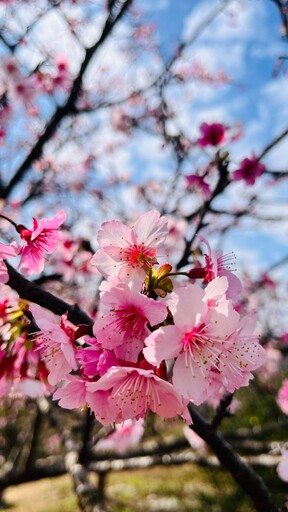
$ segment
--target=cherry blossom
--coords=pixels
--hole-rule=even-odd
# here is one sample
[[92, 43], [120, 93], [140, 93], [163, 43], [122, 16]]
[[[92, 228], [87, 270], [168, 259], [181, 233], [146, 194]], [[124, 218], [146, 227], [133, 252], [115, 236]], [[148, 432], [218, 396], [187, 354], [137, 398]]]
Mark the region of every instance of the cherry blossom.
[[120, 424], [115, 424], [115, 430], [107, 436], [99, 441], [95, 446], [96, 450], [113, 451], [120, 454], [124, 453], [132, 447], [137, 446], [141, 439], [143, 435], [144, 431], [144, 421], [142, 417], [138, 420], [132, 419], [128, 419], [124, 421]]
[[213, 251], [205, 238], [199, 235], [198, 236], [199, 240], [207, 246], [208, 253], [204, 254], [205, 262], [205, 267], [197, 267], [190, 270], [187, 274], [192, 278], [203, 278], [203, 283], [208, 284], [213, 279], [219, 276], [223, 276], [227, 277], [228, 283], [228, 288], [226, 294], [228, 299], [234, 300], [238, 299], [242, 288], [240, 280], [232, 271], [232, 266], [235, 260], [235, 256], [234, 253], [223, 254], [222, 251]]
[[9, 245], [8, 246], [1, 243], [0, 244], [0, 283], [3, 284], [7, 283], [9, 277], [8, 273], [7, 268], [4, 261], [2, 260], [4, 259], [17, 256], [19, 254], [20, 248], [16, 243], [17, 242], [14, 242]]
[[225, 141], [226, 135], [226, 130], [225, 126], [219, 123], [207, 123], [205, 122], [200, 125], [201, 137], [197, 139], [197, 144], [202, 147], [209, 146], [217, 146]]
[[284, 379], [284, 380], [282, 383], [282, 385], [278, 392], [277, 399], [277, 403], [280, 408], [284, 414], [288, 415], [288, 379]]
[[283, 458], [278, 465], [276, 469], [278, 474], [279, 478], [285, 482], [288, 482], [288, 450], [283, 448], [281, 451]]
[[[47, 381], [45, 369], [40, 359], [37, 343], [36, 341], [31, 347], [27, 342], [26, 335], [24, 334], [17, 338], [13, 344], [2, 344], [2, 349], [0, 349], [0, 396], [28, 396], [32, 398], [51, 394], [52, 388]], [[1, 339], [2, 337], [3, 331], [1, 331]]]
[[173, 370], [173, 384], [178, 393], [185, 398], [200, 404], [223, 384], [229, 392], [247, 383], [252, 376], [251, 371], [257, 368], [263, 360], [265, 352], [243, 321], [241, 325], [239, 314], [234, 310], [232, 302], [225, 299], [225, 291], [228, 285], [226, 277], [218, 278], [216, 286], [213, 280], [204, 291], [196, 284], [190, 284], [177, 288], [171, 295], [167, 302], [169, 309], [173, 316], [175, 325], [168, 325], [155, 330], [146, 338], [143, 353], [148, 362], [154, 365], [158, 364], [163, 360], [175, 359]]
[[194, 174], [190, 174], [192, 175], [185, 175], [185, 179], [187, 183], [187, 187], [192, 190], [196, 189], [199, 190], [205, 200], [211, 197], [211, 190], [209, 184], [205, 181], [205, 177]]
[[97, 239], [100, 246], [91, 261], [106, 278], [110, 275], [117, 275], [122, 279], [126, 278], [131, 279], [137, 274], [145, 278], [145, 274], [153, 265], [158, 263], [157, 256], [163, 247], [168, 231], [168, 221], [155, 210], [140, 215], [132, 228], [117, 220], [105, 222], [101, 225]]
[[41, 357], [44, 361], [49, 371], [48, 381], [51, 385], [55, 385], [70, 373], [71, 370], [76, 370], [78, 367], [75, 355], [75, 349], [73, 339], [73, 331], [67, 321], [67, 315], [61, 316], [61, 325], [58, 325], [54, 314], [43, 308], [35, 304], [31, 304], [30, 309], [41, 331], [35, 335], [36, 338], [41, 347], [40, 351]]
[[80, 377], [75, 375], [67, 375], [64, 382], [62, 386], [57, 389], [53, 395], [53, 400], [59, 400], [59, 405], [64, 408], [69, 409], [73, 409], [77, 408], [84, 407], [86, 403], [86, 379]]
[[266, 168], [266, 166], [258, 161], [257, 156], [253, 156], [250, 158], [244, 158], [240, 163], [240, 167], [235, 170], [232, 177], [233, 181], [244, 180], [247, 185], [254, 185], [257, 178], [262, 175]]
[[157, 377], [152, 370], [144, 370], [139, 368], [125, 367], [112, 367], [107, 373], [96, 382], [87, 382], [87, 403], [99, 421], [105, 425], [115, 422], [118, 423], [130, 418], [134, 418], [138, 419], [144, 416], [150, 410], [156, 413], [163, 418], [172, 418], [183, 413], [184, 407], [183, 402], [180, 397], [171, 384]]
[[108, 313], [97, 319], [94, 324], [93, 331], [98, 341], [104, 348], [114, 350], [116, 357], [127, 361], [136, 362], [139, 354], [144, 346], [144, 338], [149, 335], [148, 323], [153, 326], [164, 321], [167, 315], [167, 312], [165, 304], [158, 302], [130, 289], [128, 285], [120, 282], [117, 286], [111, 287], [110, 291], [105, 293], [102, 297], [102, 303], [110, 309]]
[[23, 273], [30, 274], [34, 272], [40, 273], [44, 269], [45, 259], [44, 254], [51, 254], [56, 248], [58, 242], [62, 237], [61, 233], [57, 231], [59, 227], [66, 219], [66, 214], [62, 209], [51, 219], [43, 218], [39, 222], [33, 217], [33, 230], [28, 229], [22, 225], [18, 225], [17, 229], [21, 237], [24, 242], [20, 250], [21, 260], [20, 258], [19, 268]]

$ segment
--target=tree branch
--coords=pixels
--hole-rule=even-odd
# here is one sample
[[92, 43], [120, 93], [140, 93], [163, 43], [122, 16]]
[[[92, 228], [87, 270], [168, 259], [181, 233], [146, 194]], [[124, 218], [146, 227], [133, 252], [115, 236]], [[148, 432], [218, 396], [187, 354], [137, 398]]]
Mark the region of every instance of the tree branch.
[[35, 303], [47, 309], [57, 315], [62, 315], [68, 312], [68, 319], [76, 325], [81, 324], [91, 325], [93, 321], [77, 304], [71, 305], [61, 299], [57, 298], [57, 297], [28, 280], [16, 271], [10, 264], [6, 262], [9, 278], [7, 285], [16, 291], [19, 295], [22, 298]]
[[188, 408], [193, 422], [190, 428], [196, 432], [208, 445], [212, 449], [219, 461], [230, 473], [236, 482], [241, 486], [244, 491], [252, 500], [257, 512], [281, 512], [281, 510], [273, 501], [270, 493], [261, 477], [257, 474], [242, 460], [239, 457], [233, 449], [221, 435], [215, 431], [207, 421], [196, 411], [192, 405], [189, 405]]

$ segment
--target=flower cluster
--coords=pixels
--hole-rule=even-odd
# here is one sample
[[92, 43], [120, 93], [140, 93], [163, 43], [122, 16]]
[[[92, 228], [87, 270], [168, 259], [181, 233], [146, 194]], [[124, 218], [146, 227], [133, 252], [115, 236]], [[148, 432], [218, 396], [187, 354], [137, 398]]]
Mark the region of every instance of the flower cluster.
[[225, 258], [213, 254], [209, 247], [209, 254], [205, 256], [205, 266], [199, 267], [177, 276], [169, 263], [160, 261], [165, 255], [165, 241], [168, 234], [168, 221], [156, 211], [150, 211], [139, 216], [132, 228], [118, 221], [103, 222], [98, 234], [99, 247], [91, 262], [105, 278], [100, 287], [100, 302], [97, 316], [90, 333], [81, 326], [77, 328], [68, 322], [67, 315], [63, 315], [59, 324], [53, 314], [36, 305], [31, 305], [31, 311], [40, 330], [36, 335], [42, 358], [49, 372], [48, 383], [57, 387], [53, 397], [62, 407], [71, 409], [88, 405], [100, 422], [106, 425], [144, 417], [148, 411], [153, 411], [163, 418], [182, 416], [188, 423], [187, 404], [191, 401], [196, 404], [219, 399], [226, 391], [231, 392], [247, 384], [252, 377], [251, 372], [261, 365], [264, 359], [264, 351], [254, 333], [255, 328], [253, 319], [239, 315], [232, 300], [234, 286], [238, 291], [238, 281], [228, 269], [223, 269]]
[[[208, 252], [204, 257], [204, 265], [199, 262], [185, 272], [173, 272], [172, 265], [164, 260], [166, 253], [166, 240], [169, 234], [168, 220], [156, 211], [150, 211], [139, 216], [132, 228], [116, 220], [103, 223], [97, 237], [99, 247], [90, 262], [104, 278], [100, 286], [100, 300], [96, 320], [92, 326], [76, 326], [69, 322], [65, 313], [58, 322], [54, 314], [36, 304], [29, 305], [36, 325], [32, 336], [24, 329], [20, 330], [13, 344], [6, 342], [4, 328], [0, 356], [0, 375], [3, 389], [11, 386], [15, 379], [32, 392], [39, 393], [39, 384], [43, 392], [54, 392], [53, 398], [63, 407], [71, 409], [88, 405], [99, 421], [105, 425], [143, 418], [149, 410], [164, 418], [183, 417], [188, 423], [187, 404], [191, 401], [197, 405], [206, 401], [215, 402], [226, 392], [233, 392], [240, 387], [248, 384], [254, 370], [263, 363], [265, 352], [255, 335], [255, 321], [249, 317], [241, 317], [234, 302], [240, 291], [241, 284], [228, 265], [233, 255], [224, 256], [220, 253], [213, 253], [205, 239], [200, 237], [200, 242], [207, 245]], [[0, 244], [1, 258], [20, 256], [19, 268], [28, 274], [43, 271], [45, 255], [54, 252], [62, 234], [57, 230], [67, 216], [61, 210], [51, 219], [34, 220], [33, 230], [13, 223], [22, 240], [19, 246], [14, 242], [7, 246]], [[0, 269], [1, 283], [7, 282], [8, 276], [3, 260]], [[38, 382], [33, 391], [31, 384], [33, 378]]]

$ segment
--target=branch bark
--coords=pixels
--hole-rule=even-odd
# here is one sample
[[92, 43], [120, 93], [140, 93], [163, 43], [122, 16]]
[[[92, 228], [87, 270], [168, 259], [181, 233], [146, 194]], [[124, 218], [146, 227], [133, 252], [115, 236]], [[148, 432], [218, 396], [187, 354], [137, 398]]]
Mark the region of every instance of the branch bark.
[[93, 321], [77, 304], [71, 305], [33, 283], [28, 280], [16, 271], [10, 264], [6, 262], [9, 275], [8, 285], [18, 293], [21, 298], [35, 303], [47, 309], [55, 314], [60, 316], [68, 312], [68, 319], [76, 325], [81, 324], [92, 325]]
[[193, 423], [190, 427], [193, 430], [207, 443], [217, 457], [219, 461], [230, 473], [234, 479], [242, 488], [246, 494], [250, 497], [253, 502], [257, 512], [281, 512], [281, 509], [274, 502], [270, 493], [261, 477], [253, 471], [253, 469], [244, 462], [222, 436], [214, 430], [208, 422], [196, 411], [191, 404], [188, 407]]

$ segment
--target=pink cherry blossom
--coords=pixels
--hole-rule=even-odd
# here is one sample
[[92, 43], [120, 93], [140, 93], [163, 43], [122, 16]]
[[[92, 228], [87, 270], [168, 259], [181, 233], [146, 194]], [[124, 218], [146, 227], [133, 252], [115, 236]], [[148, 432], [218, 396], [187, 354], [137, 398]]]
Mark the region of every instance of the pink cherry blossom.
[[145, 341], [144, 355], [148, 362], [154, 365], [158, 364], [163, 360], [175, 359], [173, 370], [173, 384], [177, 392], [186, 399], [192, 400], [197, 404], [201, 403], [214, 393], [223, 384], [229, 392], [245, 384], [252, 376], [251, 371], [262, 363], [264, 350], [250, 332], [245, 323], [240, 322], [239, 314], [234, 310], [232, 302], [225, 299], [225, 286], [227, 290], [227, 278], [218, 278], [216, 286], [213, 280], [204, 291], [196, 284], [178, 287], [167, 302], [169, 309], [173, 316], [175, 325], [169, 325], [161, 327], [150, 334]]
[[283, 448], [281, 451], [283, 458], [278, 465], [276, 469], [278, 475], [280, 479], [284, 481], [284, 482], [288, 482], [288, 450]]
[[85, 406], [86, 402], [86, 379], [81, 378], [75, 375], [67, 375], [64, 382], [62, 387], [59, 387], [53, 395], [53, 400], [59, 400], [59, 405], [64, 408], [68, 409], [81, 408]]
[[240, 167], [234, 171], [232, 179], [233, 181], [244, 180], [247, 185], [254, 185], [256, 178], [262, 175], [266, 168], [266, 166], [258, 161], [257, 156], [252, 157], [243, 159], [240, 163]]
[[38, 326], [42, 330], [35, 336], [41, 347], [40, 353], [49, 371], [48, 381], [51, 385], [55, 385], [70, 373], [71, 370], [76, 370], [78, 367], [75, 355], [75, 349], [72, 334], [72, 328], [67, 322], [67, 315], [62, 315], [60, 326], [57, 322], [53, 313], [35, 304], [31, 304], [30, 309]]
[[225, 141], [226, 135], [226, 130], [225, 126], [219, 123], [207, 123], [205, 122], [200, 125], [201, 137], [197, 140], [197, 144], [202, 147], [209, 146], [216, 146], [220, 144]]
[[185, 425], [183, 429], [184, 436], [185, 436], [189, 443], [192, 448], [202, 455], [207, 455], [207, 445], [203, 439], [197, 434], [187, 425]]
[[194, 174], [191, 175], [185, 175], [185, 179], [187, 183], [187, 187], [191, 190], [195, 190], [193, 189], [199, 190], [205, 200], [211, 197], [211, 190], [209, 184], [205, 181], [205, 177]]
[[19, 267], [23, 272], [29, 275], [34, 272], [40, 273], [44, 267], [45, 259], [44, 254], [51, 254], [56, 249], [58, 241], [62, 238], [61, 233], [57, 231], [58, 227], [66, 220], [66, 214], [62, 209], [51, 219], [43, 219], [38, 222], [34, 217], [33, 220], [33, 230], [28, 229], [21, 225], [18, 225], [17, 229], [19, 232], [21, 237], [24, 241], [20, 253], [21, 257]]
[[282, 385], [278, 392], [277, 399], [277, 403], [280, 408], [284, 414], [288, 415], [288, 379], [284, 379], [284, 380], [282, 383]]
[[120, 424], [115, 424], [115, 430], [107, 436], [99, 441], [95, 446], [96, 450], [114, 451], [121, 454], [126, 452], [130, 448], [138, 445], [143, 435], [144, 431], [144, 421], [142, 417], [138, 420], [132, 419], [128, 419], [124, 421]]
[[9, 344], [2, 344], [3, 349], [0, 352], [0, 396], [10, 395], [11, 396], [28, 396], [33, 398], [39, 396], [51, 394], [52, 388], [43, 377], [43, 370], [41, 362], [39, 358], [39, 353], [36, 341], [32, 347], [26, 345], [26, 336], [22, 335], [16, 339], [15, 343]]
[[158, 263], [157, 259], [157, 255], [163, 246], [166, 237], [168, 233], [168, 222], [164, 217], [160, 217], [159, 212], [153, 210], [139, 216], [132, 229], [118, 220], [112, 221], [104, 222], [99, 231], [97, 239], [100, 246], [91, 261], [106, 278], [110, 275], [118, 275], [122, 279], [132, 278], [136, 274], [140, 274], [144, 278], [146, 273], [154, 264]]
[[192, 278], [203, 277], [203, 283], [206, 284], [210, 282], [218, 276], [226, 276], [228, 280], [228, 289], [226, 294], [228, 299], [237, 300], [241, 291], [242, 287], [241, 283], [237, 276], [233, 272], [233, 264], [235, 260], [235, 256], [234, 253], [223, 254], [222, 251], [212, 251], [208, 242], [203, 236], [198, 236], [199, 240], [207, 246], [208, 253], [204, 254], [205, 260], [205, 267], [192, 269], [188, 273]]
[[20, 247], [14, 242], [9, 245], [8, 246], [1, 243], [0, 244], [0, 284], [4, 284], [8, 281], [9, 277], [8, 273], [7, 268], [4, 261], [2, 260], [4, 259], [17, 256], [19, 253]]
[[131, 290], [127, 284], [121, 282], [102, 295], [102, 303], [109, 308], [109, 312], [95, 320], [93, 329], [93, 333], [104, 348], [114, 350], [116, 356], [121, 359], [133, 362], [137, 362], [138, 356], [144, 345], [144, 340], [149, 334], [148, 323], [152, 326], [156, 325], [164, 321], [167, 316], [167, 312], [165, 304], [154, 300], [138, 292]]
[[261, 382], [269, 385], [277, 376], [279, 372], [282, 359], [282, 355], [279, 349], [274, 348], [272, 344], [269, 343], [265, 345], [266, 360], [257, 373], [257, 375]]
[[148, 411], [151, 410], [163, 418], [172, 418], [183, 413], [184, 406], [183, 402], [171, 384], [157, 377], [152, 370], [144, 370], [139, 368], [125, 367], [112, 367], [107, 373], [96, 382], [87, 382], [87, 402], [98, 420], [105, 425], [113, 423], [118, 423], [130, 418], [134, 418], [138, 419], [145, 416]]

